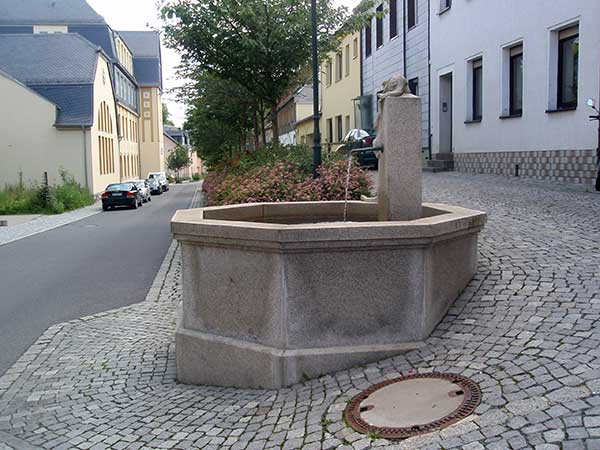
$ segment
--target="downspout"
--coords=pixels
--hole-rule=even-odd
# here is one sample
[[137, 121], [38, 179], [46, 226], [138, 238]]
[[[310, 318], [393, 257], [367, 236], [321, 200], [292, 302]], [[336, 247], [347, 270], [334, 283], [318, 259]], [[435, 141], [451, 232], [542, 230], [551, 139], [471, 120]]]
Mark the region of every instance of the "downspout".
[[85, 126], [82, 125], [81, 127], [83, 135], [84, 161], [84, 174], [85, 186], [89, 191], [89, 187], [88, 166], [88, 157], [87, 152], [88, 154], [87, 143], [87, 137], [86, 133]]
[[428, 157], [430, 161], [432, 158], [432, 144], [431, 121], [431, 91], [432, 93], [431, 84], [431, 20], [431, 0], [428, 0]]
[[406, 54], [407, 46], [406, 42], [407, 34], [407, 4], [406, 0], [403, 0], [403, 75], [406, 79], [407, 75], [407, 58]]

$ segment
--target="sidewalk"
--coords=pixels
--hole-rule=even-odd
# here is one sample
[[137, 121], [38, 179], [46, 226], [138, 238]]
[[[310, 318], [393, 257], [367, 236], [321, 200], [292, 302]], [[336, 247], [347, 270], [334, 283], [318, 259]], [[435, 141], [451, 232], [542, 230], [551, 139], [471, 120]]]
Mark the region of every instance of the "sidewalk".
[[[96, 202], [95, 204], [72, 211], [56, 215], [26, 216], [30, 218], [34, 216], [33, 220], [28, 220], [22, 223], [12, 226], [9, 221], [9, 227], [0, 227], [0, 246], [12, 242], [40, 233], [72, 223], [94, 215], [102, 211], [101, 202]], [[13, 219], [17, 216], [11, 216]]]
[[[250, 390], [177, 384], [174, 347], [176, 308], [180, 300], [180, 252], [173, 247], [146, 302], [51, 327], [0, 380], [0, 442], [16, 449], [115, 449], [351, 449], [508, 449], [531, 448], [545, 450], [600, 448], [600, 227], [598, 220], [600, 197], [557, 185], [547, 186], [499, 177], [449, 173], [424, 176], [426, 201], [451, 203], [490, 212], [489, 223], [481, 237], [479, 272], [432, 335], [424, 348], [370, 365], [343, 371], [278, 391]], [[340, 415], [348, 399], [370, 384], [411, 372], [457, 372], [479, 382], [483, 395], [482, 403], [471, 417], [442, 431], [396, 443], [378, 439], [372, 441], [346, 427]], [[27, 443], [15, 446], [15, 438]]]

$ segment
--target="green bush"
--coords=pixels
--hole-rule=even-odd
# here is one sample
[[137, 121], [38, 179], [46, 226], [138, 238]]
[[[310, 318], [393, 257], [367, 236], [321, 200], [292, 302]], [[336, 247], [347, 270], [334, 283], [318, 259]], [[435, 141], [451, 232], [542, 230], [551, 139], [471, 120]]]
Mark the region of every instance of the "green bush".
[[82, 187], [76, 182], [74, 178], [65, 171], [60, 171], [61, 180], [60, 184], [47, 187], [43, 185], [32, 185], [27, 187], [20, 181], [17, 185], [11, 186], [7, 186], [2, 190], [0, 190], [0, 215], [19, 214], [58, 214], [90, 205], [94, 203], [94, 198], [87, 189]]
[[198, 173], [194, 173], [192, 176], [193, 181], [200, 181], [202, 179], [202, 175]]

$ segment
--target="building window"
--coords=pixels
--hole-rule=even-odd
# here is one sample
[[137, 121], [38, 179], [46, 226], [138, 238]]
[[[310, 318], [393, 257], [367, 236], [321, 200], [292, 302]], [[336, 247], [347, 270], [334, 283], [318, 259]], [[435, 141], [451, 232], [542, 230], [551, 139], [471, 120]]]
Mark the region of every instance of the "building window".
[[345, 117], [345, 128], [347, 134], [350, 130], [350, 116], [348, 115], [346, 116]]
[[482, 120], [483, 92], [482, 84], [483, 82], [483, 68], [482, 59], [477, 59], [472, 62], [472, 121], [478, 121]]
[[407, 3], [407, 25], [409, 29], [413, 28], [417, 23], [417, 5], [416, 0], [408, 0]]
[[332, 66], [332, 62], [330, 61], [329, 60], [326, 64], [326, 85], [329, 86], [332, 84], [332, 70], [333, 72]]
[[409, 79], [408, 85], [409, 83], [409, 88], [412, 94], [418, 96], [419, 94], [419, 81], [418, 77], [410, 80]]
[[353, 59], [357, 58], [358, 56], [358, 38], [354, 38], [353, 43]]
[[341, 115], [336, 117], [337, 138], [337, 143], [342, 142], [343, 138], [343, 124], [342, 117]]
[[345, 75], [347, 78], [350, 74], [350, 46], [349, 44], [345, 46]]
[[370, 24], [371, 23], [371, 21], [367, 27], [365, 27], [365, 53], [366, 57], [369, 57], [372, 53], [372, 28]]
[[341, 80], [343, 71], [342, 62], [343, 57], [341, 52], [336, 54], [335, 62], [336, 74], [336, 79], [335, 77], [336, 82]]
[[573, 108], [577, 106], [578, 90], [578, 73], [579, 51], [579, 38], [578, 27], [574, 27], [560, 31], [558, 45], [558, 81], [557, 104], [558, 109], [565, 108]]
[[376, 48], [382, 47], [383, 43], [383, 4], [382, 4], [376, 8], [377, 17], [376, 18]]
[[330, 119], [327, 119], [327, 138], [328, 142], [333, 142], [333, 121], [330, 117]]
[[390, 39], [394, 38], [397, 34], [397, 0], [390, 0], [390, 8], [389, 12], [390, 16]]
[[451, 8], [452, 4], [452, 0], [440, 0], [440, 6], [439, 11], [442, 12], [443, 12]]
[[517, 116], [522, 114], [523, 108], [523, 46], [519, 45], [510, 49], [509, 86], [509, 112], [511, 116]]

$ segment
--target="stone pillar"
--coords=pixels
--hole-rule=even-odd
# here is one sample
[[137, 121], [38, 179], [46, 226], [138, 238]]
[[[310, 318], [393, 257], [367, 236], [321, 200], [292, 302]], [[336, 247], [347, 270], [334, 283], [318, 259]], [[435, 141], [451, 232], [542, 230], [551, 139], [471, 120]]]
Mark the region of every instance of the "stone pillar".
[[384, 151], [379, 163], [379, 188], [378, 197], [380, 221], [408, 221], [422, 218], [422, 168], [421, 145], [421, 99], [411, 94], [405, 94], [401, 96], [390, 96], [385, 98], [382, 113], [380, 128], [384, 130], [383, 137]]

